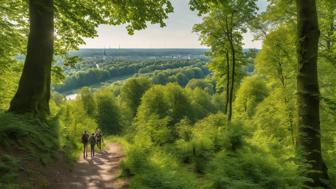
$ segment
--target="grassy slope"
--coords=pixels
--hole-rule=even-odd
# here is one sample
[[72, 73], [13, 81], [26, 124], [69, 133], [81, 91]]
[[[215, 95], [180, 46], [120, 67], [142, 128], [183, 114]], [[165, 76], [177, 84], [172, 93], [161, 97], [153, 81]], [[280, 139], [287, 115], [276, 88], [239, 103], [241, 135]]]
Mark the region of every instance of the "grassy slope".
[[58, 128], [51, 124], [47, 124], [32, 118], [29, 116], [19, 116], [6, 113], [0, 113], [0, 188], [33, 188], [46, 188], [57, 181], [55, 176], [66, 169], [70, 169], [69, 158], [64, 154], [68, 154], [61, 149], [59, 143]]

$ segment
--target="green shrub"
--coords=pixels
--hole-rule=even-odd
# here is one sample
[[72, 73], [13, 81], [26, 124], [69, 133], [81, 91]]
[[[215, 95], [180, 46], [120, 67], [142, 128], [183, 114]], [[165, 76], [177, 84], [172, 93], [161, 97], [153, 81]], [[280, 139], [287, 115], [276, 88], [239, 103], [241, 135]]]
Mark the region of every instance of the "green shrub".
[[144, 94], [151, 86], [152, 84], [150, 79], [143, 77], [138, 77], [136, 78], [132, 78], [128, 79], [122, 87], [121, 89], [121, 93], [120, 98], [121, 96], [122, 101], [130, 111], [133, 118], [135, 116], [136, 112], [137, 109], [140, 104], [141, 100], [141, 98]]
[[183, 169], [174, 156], [165, 152], [156, 147], [150, 148], [145, 148], [139, 145], [133, 145], [129, 150], [127, 154], [127, 159], [122, 162], [122, 176], [131, 176], [131, 180], [129, 184], [130, 189], [172, 189], [190, 189], [197, 188], [196, 178], [190, 173]]
[[281, 162], [274, 157], [264, 152], [252, 150], [247, 148], [243, 148], [234, 153], [222, 151], [216, 154], [215, 158], [211, 160], [206, 172], [207, 178], [212, 181], [208, 188], [225, 189], [229, 188], [232, 189], [243, 189], [247, 188], [260, 189], [281, 189], [285, 188], [288, 189], [292, 188], [293, 189], [302, 188], [302, 183], [303, 179], [299, 177], [296, 171], [296, 167], [293, 163], [287, 162]]
[[54, 153], [58, 148], [58, 135], [57, 128], [52, 127], [47, 124], [40, 121], [28, 115], [21, 116], [8, 113], [0, 113], [0, 118], [1, 122], [0, 129], [0, 145], [3, 146], [10, 151], [21, 150], [25, 151], [25, 153], [30, 155], [32, 159], [40, 159], [44, 163], [45, 163], [54, 157]]
[[123, 127], [121, 119], [120, 110], [115, 98], [113, 97], [112, 92], [108, 89], [102, 89], [97, 92], [96, 97], [97, 108], [96, 106], [97, 112], [96, 119], [99, 126], [102, 130], [104, 133], [113, 134], [119, 134], [123, 131]]

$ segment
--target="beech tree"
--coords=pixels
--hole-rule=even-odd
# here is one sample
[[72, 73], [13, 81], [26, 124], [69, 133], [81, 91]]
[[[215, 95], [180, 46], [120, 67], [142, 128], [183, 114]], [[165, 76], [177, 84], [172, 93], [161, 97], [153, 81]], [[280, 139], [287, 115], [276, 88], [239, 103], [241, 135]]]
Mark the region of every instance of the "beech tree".
[[222, 1], [200, 0], [193, 0], [189, 2], [192, 10], [197, 10], [200, 15], [207, 14], [207, 16], [203, 19], [203, 23], [195, 26], [194, 31], [201, 33], [203, 43], [211, 47], [213, 57], [220, 56], [222, 60], [218, 62], [225, 62], [226, 66], [220, 66], [220, 68], [227, 71], [221, 75], [226, 76], [226, 105], [225, 112], [227, 112], [228, 120], [230, 122], [232, 118], [232, 108], [236, 78], [236, 66], [240, 59], [239, 54], [242, 55], [242, 34], [246, 32], [247, 25], [255, 16], [257, 8], [255, 0], [238, 0]]
[[51, 64], [53, 57], [54, 23], [53, 19], [54, 17], [53, 0], [36, 1], [32, 0], [29, 3], [29, 9], [30, 31], [28, 39], [27, 54], [21, 78], [19, 83], [19, 87], [11, 103], [9, 111], [17, 113], [25, 113], [29, 112], [34, 113], [40, 113], [44, 114], [49, 113], [50, 86], [51, 76]]
[[298, 113], [298, 133], [297, 142], [299, 151], [304, 160], [309, 166], [306, 175], [309, 178], [313, 181], [307, 181], [306, 185], [313, 187], [320, 187], [327, 188], [328, 175], [326, 166], [322, 158], [321, 145], [320, 122], [320, 96], [318, 79], [317, 66], [318, 48], [320, 32], [318, 22], [316, 4], [315, 0], [296, 0], [297, 12], [297, 37], [298, 41], [297, 46], [298, 70], [297, 77], [297, 91]]

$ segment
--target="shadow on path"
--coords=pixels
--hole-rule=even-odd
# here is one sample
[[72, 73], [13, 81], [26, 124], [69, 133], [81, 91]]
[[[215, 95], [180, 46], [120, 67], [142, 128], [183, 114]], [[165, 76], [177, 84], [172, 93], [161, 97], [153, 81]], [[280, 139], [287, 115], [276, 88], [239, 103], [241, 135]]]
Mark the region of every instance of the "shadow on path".
[[66, 189], [123, 189], [127, 188], [127, 182], [119, 178], [120, 172], [120, 162], [124, 156], [122, 150], [122, 148], [119, 144], [113, 143], [107, 145], [106, 150], [96, 153], [96, 156], [92, 159], [89, 157], [86, 159], [81, 158], [75, 166], [73, 170], [70, 175], [66, 178], [62, 179], [62, 183], [58, 183], [55, 188]]

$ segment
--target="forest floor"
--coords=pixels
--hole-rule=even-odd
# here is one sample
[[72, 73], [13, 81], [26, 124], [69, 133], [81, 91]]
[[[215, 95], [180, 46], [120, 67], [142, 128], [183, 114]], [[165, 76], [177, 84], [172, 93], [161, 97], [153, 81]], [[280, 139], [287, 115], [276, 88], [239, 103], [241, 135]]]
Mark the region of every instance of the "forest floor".
[[123, 189], [127, 188], [127, 182], [119, 177], [120, 175], [120, 163], [124, 156], [123, 150], [121, 145], [116, 143], [111, 143], [106, 145], [105, 149], [100, 152], [98, 150], [93, 160], [89, 157], [85, 160], [81, 155], [81, 157], [74, 167], [70, 174], [61, 179], [61, 183], [57, 184], [56, 188], [69, 189]]

